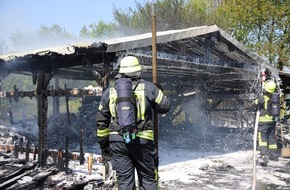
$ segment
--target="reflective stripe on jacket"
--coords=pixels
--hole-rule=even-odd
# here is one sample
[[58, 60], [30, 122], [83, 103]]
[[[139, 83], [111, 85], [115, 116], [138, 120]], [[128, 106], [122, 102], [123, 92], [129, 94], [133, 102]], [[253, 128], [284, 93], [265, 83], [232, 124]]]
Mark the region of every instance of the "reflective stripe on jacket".
[[263, 123], [263, 122], [267, 123], [276, 121], [274, 119], [274, 118], [268, 110], [268, 104], [269, 106], [268, 102], [270, 101], [270, 97], [266, 95], [262, 95], [258, 97], [259, 98], [255, 100], [255, 104], [257, 104], [258, 105], [260, 109], [260, 113], [259, 122]]

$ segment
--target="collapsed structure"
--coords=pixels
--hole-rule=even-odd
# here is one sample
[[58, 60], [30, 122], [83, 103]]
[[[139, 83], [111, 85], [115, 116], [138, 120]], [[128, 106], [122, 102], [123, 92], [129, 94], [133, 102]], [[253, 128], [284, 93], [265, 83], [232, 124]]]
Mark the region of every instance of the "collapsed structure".
[[[182, 103], [190, 100], [196, 96], [202, 97], [201, 106], [210, 120], [217, 111], [227, 112], [231, 116], [234, 112], [239, 114], [240, 127], [249, 120], [243, 116], [245, 100], [251, 100], [259, 88], [259, 73], [261, 66], [269, 69], [273, 75], [278, 77], [281, 73], [275, 68], [269, 65], [257, 55], [249, 50], [223, 30], [216, 25], [212, 25], [169, 31], [157, 32], [157, 60], [158, 82], [167, 88], [172, 101], [172, 107], [176, 107]], [[11, 97], [16, 100], [20, 97], [36, 97], [38, 108], [39, 146], [39, 160], [41, 164], [45, 163], [45, 158], [43, 151], [46, 147], [48, 96], [58, 97], [63, 96], [92, 96], [101, 97], [100, 87], [106, 88], [117, 72], [120, 59], [126, 55], [134, 55], [139, 59], [143, 69], [143, 78], [152, 78], [152, 64], [151, 33], [144, 34], [114, 39], [105, 40], [101, 42], [88, 42], [59, 47], [0, 56], [0, 81], [11, 73], [31, 75], [33, 83], [37, 86], [35, 91], [18, 91], [16, 87], [12, 92], [1, 92], [1, 97]], [[99, 86], [94, 88], [86, 89], [67, 89], [51, 88], [50, 83], [51, 78], [78, 80], [95, 80]], [[282, 73], [283, 87], [290, 86], [287, 73]], [[173, 116], [179, 115], [177, 111]], [[228, 101], [232, 102], [229, 107]]]

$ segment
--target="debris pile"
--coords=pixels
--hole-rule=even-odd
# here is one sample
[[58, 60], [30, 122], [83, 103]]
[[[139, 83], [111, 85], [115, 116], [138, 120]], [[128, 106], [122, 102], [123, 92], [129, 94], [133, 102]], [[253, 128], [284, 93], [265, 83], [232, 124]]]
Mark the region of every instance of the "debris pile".
[[104, 168], [102, 164], [96, 162], [97, 155], [93, 155], [95, 156], [94, 160], [96, 161], [92, 168], [91, 174], [89, 174], [87, 160], [84, 165], [80, 165], [78, 161], [70, 161], [69, 165], [69, 169], [66, 171], [61, 171], [55, 164], [52, 157], [48, 157], [47, 161], [47, 165], [44, 167], [39, 167], [36, 160], [30, 160], [29, 162], [25, 163], [24, 159], [14, 159], [12, 152], [8, 153], [1, 153], [0, 166], [0, 185], [0, 189], [67, 189], [83, 189], [87, 186], [92, 187], [108, 187], [113, 185], [113, 183], [106, 182], [102, 176]]
[[[171, 130], [161, 131], [160, 136], [159, 150], [160, 164], [159, 168], [160, 184], [160, 190], [175, 189], [191, 189], [189, 188], [214, 190], [223, 189], [251, 189], [253, 167], [252, 154], [250, 147], [250, 140], [245, 139], [244, 137], [252, 134], [243, 133], [239, 130], [216, 128], [214, 129], [208, 129], [205, 137], [201, 131], [196, 129], [175, 131]], [[36, 160], [30, 154], [30, 161], [26, 163], [24, 158], [24, 154], [19, 153], [19, 158], [16, 159], [13, 151], [2, 149], [0, 152], [0, 189], [15, 189], [15, 187], [25, 189], [107, 189], [114, 189], [115, 182], [112, 177], [104, 174], [106, 169], [101, 161], [100, 156], [93, 151], [85, 153], [84, 157], [85, 159], [84, 164], [80, 164], [79, 160], [71, 160], [69, 161], [67, 170], [60, 169], [57, 165], [57, 161], [50, 155], [47, 159], [47, 165], [44, 167], [39, 167]], [[258, 187], [262, 186], [266, 189], [287, 189], [289, 186], [290, 171], [289, 166], [289, 159], [285, 158], [279, 158], [279, 162], [270, 163], [267, 168], [259, 166], [257, 168]], [[1, 126], [0, 134], [1, 143], [13, 144], [15, 136], [22, 137], [16, 133], [12, 132], [12, 126], [5, 127]], [[89, 156], [93, 156], [93, 160], [92, 167], [89, 167]], [[242, 148], [241, 146], [242, 140], [246, 142]], [[109, 172], [106, 174], [113, 174]]]

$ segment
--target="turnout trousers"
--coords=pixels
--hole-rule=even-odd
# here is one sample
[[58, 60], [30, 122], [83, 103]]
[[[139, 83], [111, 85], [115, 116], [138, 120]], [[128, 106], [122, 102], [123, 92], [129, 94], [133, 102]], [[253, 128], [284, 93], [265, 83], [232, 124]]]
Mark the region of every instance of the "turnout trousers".
[[273, 152], [277, 152], [277, 141], [275, 137], [275, 129], [276, 123], [259, 123], [258, 130], [258, 144], [260, 152], [261, 155], [265, 155], [270, 152], [267, 151]]
[[138, 177], [139, 184], [138, 184], [141, 190], [158, 190], [157, 173], [157, 152], [155, 147], [153, 141], [143, 139], [139, 138], [135, 138], [134, 142], [126, 144], [122, 141], [123, 142], [115, 141], [111, 141], [110, 146], [113, 152], [113, 160], [112, 165], [114, 170], [116, 170], [117, 178], [118, 190], [132, 190], [136, 189], [135, 178], [135, 169], [136, 169]]

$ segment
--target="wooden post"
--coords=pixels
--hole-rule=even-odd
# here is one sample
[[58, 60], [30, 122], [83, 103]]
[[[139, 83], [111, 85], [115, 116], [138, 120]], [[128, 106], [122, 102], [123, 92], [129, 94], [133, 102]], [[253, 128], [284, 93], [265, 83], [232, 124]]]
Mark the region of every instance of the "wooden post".
[[68, 125], [71, 126], [70, 122], [70, 118], [69, 103], [69, 92], [66, 86], [66, 83], [65, 85], [65, 94], [66, 108], [67, 113]]
[[13, 152], [14, 146], [15, 145], [10, 145], [9, 148], [9, 152]]
[[[58, 114], [59, 116], [59, 108], [60, 110], [59, 105], [59, 96], [55, 96], [54, 98], [53, 96], [53, 115], [55, 118]], [[56, 76], [55, 81], [55, 87], [53, 88], [58, 89], [59, 89], [59, 80]]]
[[44, 71], [46, 69], [42, 68], [44, 70], [39, 71], [37, 79], [37, 85], [36, 89], [37, 97], [37, 107], [38, 117], [39, 135], [38, 160], [40, 165], [43, 166], [46, 164], [46, 156], [45, 151], [47, 151], [47, 120], [48, 102], [47, 98], [48, 96], [45, 92], [47, 91], [47, 87], [51, 78], [52, 74]]
[[27, 139], [26, 144], [26, 156], [25, 163], [28, 163], [29, 161], [30, 148], [29, 145], [29, 139]]
[[19, 142], [19, 150], [22, 155], [23, 153], [23, 148], [24, 138], [22, 137], [20, 137]]
[[93, 174], [92, 173], [93, 157], [92, 153], [90, 156], [89, 154], [88, 161], [88, 167], [89, 175]]
[[83, 141], [84, 131], [82, 127], [81, 129], [81, 134], [80, 132], [81, 137], [80, 146], [80, 156], [79, 154], [80, 158], [80, 165], [83, 165], [84, 163], [84, 158], [83, 145]]
[[36, 160], [36, 155], [38, 150], [36, 145], [34, 148], [33, 156], [33, 160]]
[[[157, 84], [157, 58], [156, 37], [156, 20], [155, 9], [154, 4], [152, 4], [151, 11], [152, 21], [151, 26], [152, 24], [152, 67], [153, 83]], [[156, 111], [154, 111], [154, 141], [157, 152], [157, 164], [156, 168], [158, 172], [159, 161], [158, 150], [158, 138], [159, 134], [158, 127], [158, 116]]]
[[67, 173], [68, 168], [69, 158], [68, 146], [69, 142], [68, 137], [66, 137], [66, 146], [65, 151], [66, 149], [65, 156], [65, 170]]
[[52, 151], [51, 155], [52, 155], [54, 162], [55, 165], [58, 169], [58, 163], [57, 159], [58, 155], [57, 157], [58, 153], [59, 152]]
[[15, 145], [14, 152], [15, 158], [18, 159], [18, 154], [19, 156], [18, 152], [19, 154], [19, 145]]
[[58, 167], [60, 171], [64, 171], [63, 155], [63, 152], [61, 146], [58, 151]]
[[20, 148], [20, 153], [23, 154], [23, 144], [20, 144], [19, 150]]

